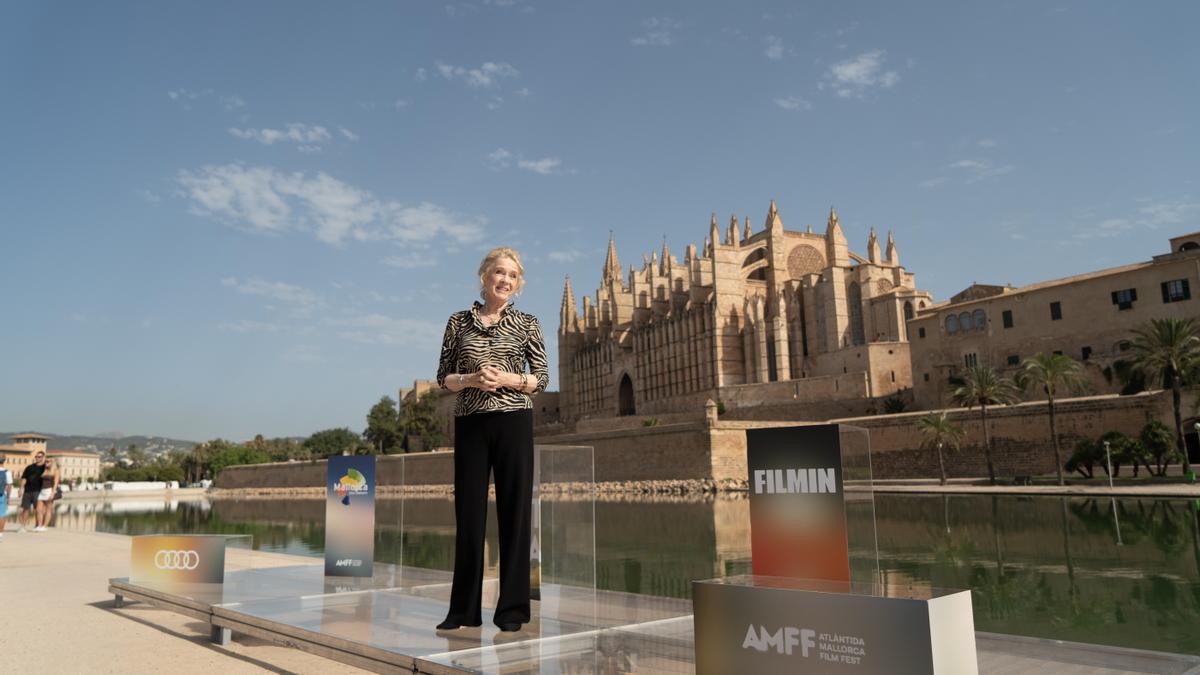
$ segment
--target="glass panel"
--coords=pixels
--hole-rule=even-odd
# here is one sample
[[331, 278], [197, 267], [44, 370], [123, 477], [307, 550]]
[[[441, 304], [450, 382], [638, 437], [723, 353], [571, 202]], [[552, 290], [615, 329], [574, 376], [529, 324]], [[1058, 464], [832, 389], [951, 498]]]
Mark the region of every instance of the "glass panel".
[[869, 432], [863, 428], [839, 424], [839, 439], [841, 451], [847, 527], [847, 543], [849, 551], [852, 583], [874, 582], [879, 579], [879, 563], [874, 496], [872, 485], [872, 473]]

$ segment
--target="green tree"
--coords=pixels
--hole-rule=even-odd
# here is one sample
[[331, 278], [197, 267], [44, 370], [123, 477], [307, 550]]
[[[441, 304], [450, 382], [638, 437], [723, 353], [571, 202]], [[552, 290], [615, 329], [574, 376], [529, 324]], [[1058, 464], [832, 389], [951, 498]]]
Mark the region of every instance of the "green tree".
[[125, 457], [129, 462], [129, 466], [136, 468], [141, 467], [147, 460], [147, 456], [145, 450], [139, 447], [135, 444], [130, 444], [127, 449]]
[[407, 439], [414, 436], [421, 439], [423, 448], [428, 451], [440, 445], [442, 435], [439, 421], [436, 414], [437, 403], [440, 397], [439, 393], [433, 389], [421, 395], [417, 401], [401, 407], [399, 417], [400, 430], [405, 439], [405, 443], [407, 450]]
[[1154, 463], [1154, 467], [1150, 472], [1155, 475], [1162, 476], [1166, 474], [1166, 467], [1175, 455], [1174, 438], [1169, 428], [1159, 420], [1152, 420], [1144, 426], [1139, 435], [1140, 440], [1145, 449], [1148, 456]]
[[1039, 353], [1023, 361], [1017, 380], [1022, 385], [1041, 386], [1047, 397], [1050, 432], [1055, 459], [1058, 485], [1064, 485], [1063, 465], [1056, 422], [1055, 400], [1058, 393], [1082, 390], [1086, 384], [1081, 364], [1070, 357], [1062, 354], [1051, 354]]
[[955, 389], [952, 396], [956, 403], [969, 409], [979, 405], [984, 437], [985, 452], [990, 484], [996, 484], [991, 437], [987, 417], [987, 409], [989, 405], [1004, 405], [1017, 401], [1019, 389], [1010, 379], [1000, 376], [994, 369], [984, 366], [970, 366], [962, 377], [963, 384]]
[[263, 451], [247, 446], [236, 445], [238, 446], [225, 445], [211, 450], [209, 460], [209, 467], [214, 477], [219, 474], [221, 470], [229, 466], [265, 463], [270, 460], [269, 456]]
[[922, 448], [936, 448], [940, 473], [940, 484], [944, 486], [947, 480], [943, 454], [943, 449], [958, 450], [965, 435], [964, 430], [949, 420], [946, 413], [944, 411], [937, 413], [931, 413], [922, 417], [917, 421], [917, 425], [923, 436]]
[[326, 458], [330, 456], [344, 454], [370, 454], [370, 449], [359, 435], [343, 427], [318, 431], [304, 441], [303, 446], [316, 458]]
[[367, 427], [363, 434], [366, 439], [377, 452], [381, 454], [395, 451], [401, 446], [400, 419], [397, 403], [389, 396], [383, 396], [370, 410], [367, 416]]
[[1183, 475], [1188, 475], [1191, 469], [1183, 438], [1181, 407], [1181, 390], [1185, 374], [1195, 370], [1200, 363], [1200, 328], [1193, 319], [1170, 317], [1151, 320], [1146, 326], [1134, 331], [1135, 338], [1131, 346], [1134, 366], [1152, 380], [1171, 390], [1174, 416], [1174, 431], [1177, 451], [1181, 457]]
[[1077, 441], [1074, 452], [1066, 463], [1065, 467], [1068, 472], [1079, 472], [1084, 478], [1094, 478], [1094, 467], [1095, 463], [1104, 459], [1104, 450], [1095, 440], [1083, 438]]

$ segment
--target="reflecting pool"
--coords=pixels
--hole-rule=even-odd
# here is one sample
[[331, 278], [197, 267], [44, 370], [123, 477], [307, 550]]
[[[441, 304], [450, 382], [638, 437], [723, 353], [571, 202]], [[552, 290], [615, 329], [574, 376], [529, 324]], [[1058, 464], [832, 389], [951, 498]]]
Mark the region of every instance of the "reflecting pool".
[[[1191, 654], [1200, 653], [1200, 501], [1185, 500], [953, 495], [946, 496], [878, 494], [874, 505], [880, 574], [889, 582], [972, 589], [977, 630]], [[647, 498], [595, 502], [596, 581], [602, 589], [687, 598], [691, 580], [750, 572], [749, 507], [745, 498], [706, 500]], [[121, 500], [102, 502], [59, 502], [58, 527], [128, 534], [172, 532], [253, 534], [256, 548], [305, 555], [322, 555], [325, 501], [317, 499]], [[449, 498], [380, 499], [377, 503], [376, 560], [446, 570], [452, 568], [453, 508]], [[872, 515], [868, 504], [851, 502], [848, 507], [851, 532], [867, 531]], [[874, 547], [857, 545], [850, 551], [856, 569], [873, 568]], [[487, 566], [494, 571], [499, 550], [492, 517], [486, 550]]]

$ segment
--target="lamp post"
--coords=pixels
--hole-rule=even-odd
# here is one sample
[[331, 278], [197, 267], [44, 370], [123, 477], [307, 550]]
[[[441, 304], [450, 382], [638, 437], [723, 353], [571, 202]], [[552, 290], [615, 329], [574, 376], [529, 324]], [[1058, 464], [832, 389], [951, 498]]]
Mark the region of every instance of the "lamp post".
[[1104, 445], [1106, 453], [1106, 457], [1108, 478], [1111, 491], [1113, 488], [1113, 472], [1111, 460], [1110, 445], [1110, 441], [1104, 441]]

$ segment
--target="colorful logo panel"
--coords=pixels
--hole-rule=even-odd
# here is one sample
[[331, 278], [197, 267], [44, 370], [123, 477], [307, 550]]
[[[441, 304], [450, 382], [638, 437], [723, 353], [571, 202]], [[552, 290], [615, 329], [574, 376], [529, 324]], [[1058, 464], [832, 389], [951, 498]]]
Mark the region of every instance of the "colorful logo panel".
[[327, 461], [325, 543], [325, 575], [330, 576], [348, 576], [363, 577], [372, 576], [373, 570], [376, 476], [376, 458], [372, 456], [332, 456]]

